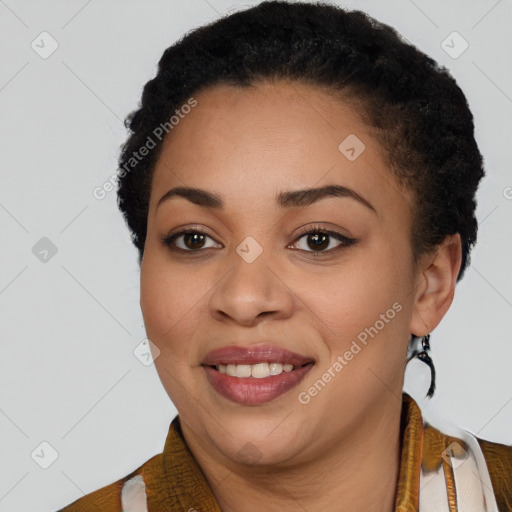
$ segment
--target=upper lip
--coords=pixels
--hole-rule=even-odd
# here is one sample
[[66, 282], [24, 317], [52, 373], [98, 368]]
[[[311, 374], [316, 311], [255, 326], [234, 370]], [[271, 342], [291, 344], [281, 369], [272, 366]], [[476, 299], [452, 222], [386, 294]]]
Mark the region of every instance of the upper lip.
[[267, 343], [260, 343], [262, 344], [247, 346], [241, 346], [231, 345], [210, 351], [205, 357], [202, 362], [203, 365], [212, 366], [220, 364], [254, 364], [264, 362], [275, 362], [283, 364], [288, 363], [294, 366], [302, 366], [307, 363], [314, 362], [314, 360], [283, 348]]

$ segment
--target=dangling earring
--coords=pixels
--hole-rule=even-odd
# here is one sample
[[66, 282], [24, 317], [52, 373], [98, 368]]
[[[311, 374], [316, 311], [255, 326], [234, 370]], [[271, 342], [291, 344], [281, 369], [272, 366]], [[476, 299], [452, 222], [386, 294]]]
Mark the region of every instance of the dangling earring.
[[422, 351], [420, 352], [415, 349], [407, 360], [407, 362], [416, 357], [423, 362], [429, 366], [431, 373], [431, 383], [428, 391], [426, 397], [431, 398], [435, 391], [435, 384], [436, 374], [434, 365], [432, 360], [428, 353], [430, 346], [429, 342], [430, 338], [430, 333], [421, 338]]

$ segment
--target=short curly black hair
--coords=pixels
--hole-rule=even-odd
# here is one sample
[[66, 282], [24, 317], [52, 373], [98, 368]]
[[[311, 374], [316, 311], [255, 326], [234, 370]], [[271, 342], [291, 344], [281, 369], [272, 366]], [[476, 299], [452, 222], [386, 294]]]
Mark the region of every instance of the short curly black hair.
[[470, 252], [477, 236], [476, 204], [475, 193], [484, 174], [483, 161], [474, 137], [473, 117], [463, 93], [448, 70], [407, 42], [391, 27], [377, 21], [361, 11], [347, 11], [333, 4], [277, 1], [264, 1], [254, 7], [239, 11], [191, 31], [165, 50], [159, 62], [156, 76], [144, 86], [140, 107], [126, 117], [125, 126], [132, 132], [121, 148], [117, 178], [119, 207], [131, 231], [133, 242], [138, 249], [140, 266], [144, 249], [152, 173], [161, 151], [163, 127], [169, 132], [169, 120], [198, 91], [217, 84], [228, 84], [246, 88], [263, 80], [287, 79], [314, 85], [352, 100], [362, 118], [372, 130], [384, 149], [387, 163], [398, 179], [414, 196], [413, 228], [410, 235], [414, 259], [436, 247], [449, 235], [460, 233], [462, 244], [462, 263], [457, 280], [461, 279], [469, 262]]

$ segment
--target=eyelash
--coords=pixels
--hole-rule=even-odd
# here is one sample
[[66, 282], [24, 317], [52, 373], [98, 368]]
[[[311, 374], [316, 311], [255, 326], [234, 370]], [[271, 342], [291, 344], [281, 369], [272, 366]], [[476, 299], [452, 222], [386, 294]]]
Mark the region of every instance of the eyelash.
[[[327, 235], [338, 240], [341, 244], [328, 250], [316, 251], [310, 251], [298, 250], [311, 254], [315, 257], [318, 257], [324, 254], [329, 254], [348, 247], [357, 243], [357, 239], [343, 235], [341, 233], [323, 228], [319, 226], [312, 226], [302, 229], [293, 243], [294, 244], [303, 237], [310, 234], [316, 234]], [[213, 239], [208, 233], [200, 228], [192, 228], [161, 237], [161, 242], [174, 252], [189, 253], [197, 253], [202, 252], [206, 249], [199, 249], [195, 250], [178, 248], [173, 245], [175, 240], [183, 235], [198, 234], [206, 236]]]

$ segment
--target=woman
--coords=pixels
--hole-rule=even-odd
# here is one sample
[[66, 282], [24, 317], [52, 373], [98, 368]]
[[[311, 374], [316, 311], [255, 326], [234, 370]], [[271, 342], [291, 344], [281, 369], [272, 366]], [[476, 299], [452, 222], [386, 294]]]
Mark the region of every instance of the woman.
[[455, 438], [424, 423], [416, 402], [402, 391], [406, 361], [418, 356], [433, 371], [429, 397], [435, 390], [435, 372], [429, 353], [429, 337], [451, 305], [456, 283], [463, 277], [477, 233], [475, 193], [483, 175], [482, 158], [473, 136], [473, 119], [464, 96], [449, 73], [399, 37], [395, 31], [360, 12], [348, 12], [328, 4], [265, 2], [193, 31], [165, 51], [156, 77], [145, 85], [140, 108], [128, 120], [131, 132], [120, 157], [118, 200], [141, 258], [141, 309], [158, 373], [179, 415], [172, 421], [164, 450], [125, 477], [74, 502], [61, 510], [156, 511], [364, 510], [369, 511], [512, 511], [512, 447], [481, 440], [462, 430]]

